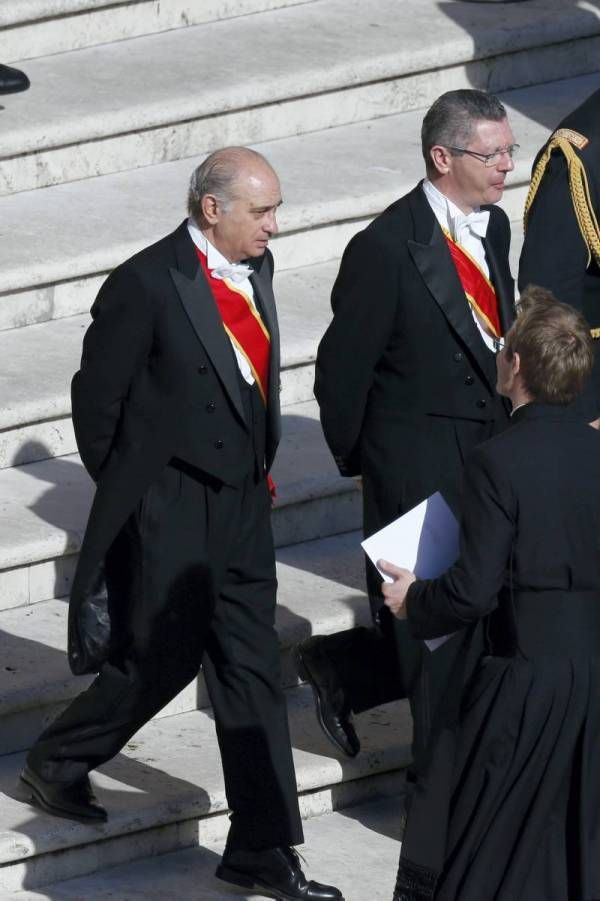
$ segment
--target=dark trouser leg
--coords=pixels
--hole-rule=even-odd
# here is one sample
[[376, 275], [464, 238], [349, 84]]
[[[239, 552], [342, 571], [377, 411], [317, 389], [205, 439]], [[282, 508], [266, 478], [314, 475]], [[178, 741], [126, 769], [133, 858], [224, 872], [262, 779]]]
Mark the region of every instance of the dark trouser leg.
[[117, 657], [106, 666], [89, 689], [80, 695], [42, 735], [28, 756], [29, 765], [46, 780], [72, 782], [117, 754], [129, 738], [196, 675], [206, 646], [206, 677], [214, 707], [229, 802], [232, 809], [232, 843], [239, 847], [265, 847], [302, 842], [302, 837], [284, 697], [280, 687], [279, 652], [274, 626], [276, 583], [270, 521], [270, 502], [264, 481], [234, 490], [168, 466], [127, 526], [126, 545], [136, 575], [131, 589], [128, 639]]
[[227, 797], [232, 812], [228, 849], [257, 849], [296, 844], [303, 842], [285, 699], [281, 689], [280, 652], [274, 625], [276, 593], [275, 564], [270, 521], [270, 498], [264, 480], [257, 484], [248, 479], [243, 491], [236, 494], [230, 516], [238, 526], [229, 554], [207, 644], [203, 667], [214, 710], [225, 778]]
[[[214, 604], [209, 567], [209, 526], [207, 494], [211, 489], [200, 481], [190, 479], [169, 465], [148, 490], [135, 513], [128, 521], [107, 561], [110, 579], [124, 594], [118, 599], [129, 610], [119, 617], [123, 641], [113, 659], [105, 665], [89, 689], [77, 697], [40, 737], [28, 755], [28, 764], [43, 778], [53, 781], [74, 782], [115, 755], [135, 732], [182, 689], [197, 674]], [[123, 585], [123, 573], [130, 573], [130, 585]]]

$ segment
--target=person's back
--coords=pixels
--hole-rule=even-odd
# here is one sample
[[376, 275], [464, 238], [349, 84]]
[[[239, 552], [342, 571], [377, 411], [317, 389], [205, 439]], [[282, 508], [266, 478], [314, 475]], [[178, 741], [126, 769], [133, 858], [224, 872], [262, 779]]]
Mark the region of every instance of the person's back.
[[397, 580], [383, 588], [387, 606], [398, 616], [407, 616], [413, 636], [424, 639], [438, 638], [483, 620], [488, 647], [467, 680], [466, 664], [457, 665], [451, 681], [464, 686], [459, 709], [447, 704], [435, 727], [428, 769], [412, 801], [399, 867], [394, 901], [482, 901], [580, 901], [600, 898], [600, 862], [594, 828], [600, 796], [596, 780], [596, 740], [600, 724], [600, 435], [568, 407], [582, 390], [592, 370], [594, 348], [583, 315], [553, 299], [545, 289], [527, 289], [521, 300], [521, 311], [498, 358], [498, 391], [511, 399], [514, 414], [509, 428], [474, 451], [466, 463], [460, 557], [440, 579], [416, 581], [413, 574], [380, 560], [380, 566]]
[[547, 656], [580, 658], [592, 652], [600, 658], [600, 434], [583, 422], [576, 413], [562, 406], [531, 403], [515, 411], [511, 428], [479, 449], [473, 462], [501, 492], [505, 512], [513, 521], [509, 571], [495, 611], [490, 615], [488, 626], [489, 641], [500, 645], [493, 651], [514, 652], [516, 646], [525, 657]]

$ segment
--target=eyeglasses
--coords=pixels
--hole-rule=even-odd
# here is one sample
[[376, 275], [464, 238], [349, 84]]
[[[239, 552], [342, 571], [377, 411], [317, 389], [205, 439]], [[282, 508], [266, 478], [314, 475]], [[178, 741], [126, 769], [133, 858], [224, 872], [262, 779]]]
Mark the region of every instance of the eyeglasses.
[[485, 154], [462, 148], [449, 146], [447, 149], [456, 154], [466, 154], [479, 160], [484, 163], [485, 167], [492, 167], [498, 164], [503, 156], [507, 155], [511, 160], [520, 148], [520, 144], [512, 144], [505, 148], [496, 150], [493, 153]]

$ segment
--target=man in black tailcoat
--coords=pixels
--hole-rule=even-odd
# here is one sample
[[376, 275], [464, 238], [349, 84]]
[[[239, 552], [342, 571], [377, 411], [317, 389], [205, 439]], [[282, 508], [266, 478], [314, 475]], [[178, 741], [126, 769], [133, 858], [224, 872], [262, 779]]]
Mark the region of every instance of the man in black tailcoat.
[[[332, 296], [333, 319], [318, 349], [315, 390], [325, 435], [342, 475], [362, 475], [365, 535], [370, 535], [439, 489], [456, 510], [463, 462], [472, 448], [506, 424], [507, 406], [495, 393], [495, 351], [513, 316], [513, 285], [508, 263], [510, 232], [507, 215], [493, 204], [500, 200], [516, 147], [504, 108], [498, 99], [481, 91], [461, 90], [441, 95], [423, 119], [422, 141], [427, 177], [352, 239], [344, 254]], [[432, 655], [383, 609], [379, 575], [369, 565], [366, 576], [377, 629], [359, 628], [306, 640], [298, 648], [299, 672], [313, 684], [319, 718], [327, 734], [345, 754], [354, 755], [360, 749], [350, 715], [400, 697], [410, 697], [414, 723], [413, 749], [418, 767], [445, 672], [457, 650], [458, 638]]]
[[190, 217], [172, 233], [116, 268], [106, 281], [92, 309], [93, 322], [85, 336], [81, 366], [72, 387], [74, 425], [81, 456], [97, 487], [73, 586], [69, 614], [69, 658], [74, 673], [99, 672], [95, 682], [50, 725], [31, 750], [21, 778], [36, 803], [52, 814], [83, 820], [105, 820], [106, 813], [92, 793], [88, 772], [116, 755], [134, 733], [192, 680], [202, 665], [214, 713], [232, 822], [218, 876], [248, 890], [308, 901], [341, 901], [338, 889], [306, 881], [293, 846], [303, 840], [274, 621], [276, 582], [267, 475], [280, 437], [278, 325], [272, 288], [273, 259], [266, 245], [277, 229], [276, 212], [281, 200], [279, 179], [264, 157], [246, 148], [227, 148], [211, 155], [193, 172], [189, 194]]
[[600, 358], [598, 354], [600, 333], [600, 90], [596, 90], [588, 99], [564, 118], [540, 152], [534, 164], [531, 186], [525, 207], [525, 237], [519, 265], [519, 286], [521, 290], [531, 283], [548, 288], [562, 301], [570, 304], [583, 313], [589, 323], [596, 350], [596, 360], [591, 381], [577, 405], [591, 423], [600, 419]]

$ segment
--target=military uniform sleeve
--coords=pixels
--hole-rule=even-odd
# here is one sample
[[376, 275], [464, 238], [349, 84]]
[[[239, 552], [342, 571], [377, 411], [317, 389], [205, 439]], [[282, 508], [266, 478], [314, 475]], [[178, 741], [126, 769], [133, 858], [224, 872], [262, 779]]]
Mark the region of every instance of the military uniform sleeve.
[[551, 290], [559, 300], [582, 311], [583, 287], [588, 261], [588, 251], [578, 225], [569, 188], [567, 165], [563, 154], [554, 152], [549, 162], [537, 192], [529, 214], [519, 266], [519, 287], [521, 291], [529, 284], [535, 284]]
[[92, 307], [92, 322], [84, 338], [80, 369], [74, 376], [71, 387], [73, 419], [78, 448], [84, 465], [93, 479], [97, 478], [110, 453], [118, 429], [123, 403], [128, 394], [133, 377], [151, 352], [153, 324], [149, 301], [136, 274], [128, 266], [121, 266], [112, 273], [102, 287]]

